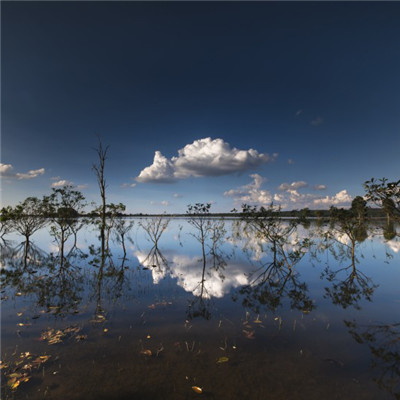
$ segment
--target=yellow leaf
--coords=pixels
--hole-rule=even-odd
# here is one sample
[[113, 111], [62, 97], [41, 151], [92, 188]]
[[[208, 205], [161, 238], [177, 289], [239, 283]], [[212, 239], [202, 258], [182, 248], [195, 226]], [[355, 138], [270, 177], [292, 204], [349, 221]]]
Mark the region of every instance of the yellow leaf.
[[203, 392], [202, 388], [201, 388], [197, 386], [192, 386], [192, 390], [197, 393], [200, 394]]
[[152, 337], [149, 335], [147, 335], [147, 339], [150, 339]]
[[217, 361], [217, 363], [224, 363], [229, 361], [229, 358], [227, 357], [220, 357]]
[[108, 328], [104, 328], [103, 332], [106, 333], [108, 332]]
[[142, 350], [140, 353], [145, 355], [147, 356], [151, 356], [152, 354], [151, 350], [147, 349], [146, 350]]

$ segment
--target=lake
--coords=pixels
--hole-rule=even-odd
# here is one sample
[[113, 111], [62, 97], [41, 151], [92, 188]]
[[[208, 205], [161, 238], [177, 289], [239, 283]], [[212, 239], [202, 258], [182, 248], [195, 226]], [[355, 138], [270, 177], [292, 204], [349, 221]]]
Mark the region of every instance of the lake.
[[2, 399], [190, 399], [194, 398], [223, 399], [400, 399], [400, 236], [386, 233], [385, 227], [375, 223], [351, 233], [342, 227], [315, 222], [294, 226], [288, 221], [277, 221], [267, 226], [247, 224], [237, 219], [226, 220], [212, 219], [201, 220], [145, 218], [124, 220], [129, 229], [123, 237], [110, 230], [107, 249], [101, 250], [98, 227], [87, 222], [66, 241], [62, 263], [57, 244], [48, 226], [35, 233], [28, 248], [17, 234], [8, 235], [1, 245], [2, 312], [1, 321]]

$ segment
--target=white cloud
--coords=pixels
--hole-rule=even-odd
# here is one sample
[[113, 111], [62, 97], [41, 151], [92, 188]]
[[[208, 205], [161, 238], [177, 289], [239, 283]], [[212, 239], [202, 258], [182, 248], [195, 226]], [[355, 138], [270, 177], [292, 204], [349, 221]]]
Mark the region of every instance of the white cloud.
[[293, 165], [294, 164], [294, 160], [292, 159], [288, 159], [288, 163], [289, 165]]
[[66, 180], [60, 180], [56, 182], [53, 182], [51, 186], [55, 188], [58, 187], [69, 186], [73, 186], [74, 184], [73, 182]]
[[173, 196], [175, 198], [182, 198], [183, 196], [182, 195], [178, 193], [174, 193]]
[[192, 177], [219, 176], [251, 169], [255, 168], [260, 165], [272, 161], [277, 157], [276, 153], [271, 156], [261, 153], [254, 149], [244, 150], [233, 148], [226, 142], [222, 139], [211, 139], [210, 137], [197, 140], [181, 149], [178, 150], [178, 156], [168, 159], [162, 155], [160, 151], [156, 151], [154, 157], [153, 164], [143, 169], [140, 173], [136, 180], [140, 182], [173, 182], [177, 180]]
[[154, 201], [150, 201], [150, 204], [153, 205], [157, 205], [168, 206], [170, 205], [168, 201], [164, 200], [160, 202]]
[[253, 182], [235, 189], [224, 192], [224, 196], [233, 197], [236, 203], [246, 203], [266, 205], [271, 203], [273, 198], [271, 194], [268, 191], [260, 189], [262, 184], [266, 179], [262, 177], [258, 174], [253, 174], [249, 177], [253, 178]]
[[302, 114], [303, 111], [304, 110], [300, 109], [295, 113], [295, 117], [301, 116], [299, 115]]
[[77, 190], [82, 190], [87, 188], [88, 186], [88, 184], [81, 184], [76, 186]]
[[352, 197], [348, 194], [347, 190], [343, 190], [332, 196], [331, 197], [327, 196], [319, 199], [314, 199], [313, 203], [316, 205], [343, 205], [341, 206], [347, 205], [352, 201]]
[[311, 121], [311, 125], [316, 126], [317, 126], [321, 125], [324, 121], [322, 117], [318, 117], [316, 118]]
[[36, 170], [30, 170], [26, 173], [18, 173], [18, 172], [14, 174], [12, 173], [13, 167], [11, 164], [6, 164], [0, 163], [0, 175], [4, 177], [12, 178], [16, 178], [19, 180], [36, 178], [37, 176], [42, 175], [45, 173], [45, 169], [41, 168]]
[[299, 189], [300, 188], [306, 187], [309, 185], [304, 181], [296, 181], [298, 182], [293, 182], [290, 184], [286, 183], [282, 183], [278, 188], [279, 190], [284, 191], [290, 192], [290, 191]]
[[320, 185], [315, 185], [314, 188], [316, 190], [326, 190], [327, 186], [322, 184], [318, 184]]
[[130, 188], [128, 187], [132, 188], [136, 187], [137, 184], [135, 183], [124, 183], [120, 186], [123, 188]]
[[310, 208], [315, 207], [327, 208], [327, 206], [333, 205], [348, 206], [352, 199], [345, 189], [332, 196], [322, 197], [312, 193], [300, 193], [298, 190], [309, 186], [304, 180], [290, 183], [292, 184], [284, 183], [279, 186], [280, 193], [272, 193], [266, 190], [261, 189], [261, 184], [267, 180], [256, 173], [251, 176], [254, 180], [246, 185], [233, 189], [224, 192], [224, 196], [233, 198], [236, 205], [243, 203], [263, 206], [268, 205], [272, 202], [277, 205], [281, 206], [282, 209], [298, 209], [306, 207]]
[[45, 173], [45, 169], [43, 168], [39, 168], [41, 169], [34, 170], [30, 170], [26, 173], [16, 173], [16, 175], [17, 179], [21, 180], [24, 179], [31, 179], [35, 178], [40, 175], [42, 175]]
[[3, 176], [10, 176], [11, 174], [12, 169], [13, 171], [13, 166], [10, 164], [6, 164], [0, 163], [0, 175]]

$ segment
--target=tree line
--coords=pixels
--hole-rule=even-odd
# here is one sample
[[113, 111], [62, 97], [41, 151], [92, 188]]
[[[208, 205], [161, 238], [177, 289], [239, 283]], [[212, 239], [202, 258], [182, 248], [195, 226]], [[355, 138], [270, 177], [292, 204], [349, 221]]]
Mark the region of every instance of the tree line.
[[[104, 147], [100, 139], [96, 148], [97, 160], [92, 167], [96, 177], [99, 189], [101, 203], [88, 213], [83, 212], [88, 204], [83, 194], [71, 185], [66, 185], [60, 188], [53, 188], [50, 195], [46, 195], [41, 199], [34, 197], [29, 197], [14, 207], [9, 206], [1, 208], [0, 225], [0, 238], [11, 231], [16, 231], [25, 237], [28, 242], [31, 235], [43, 227], [50, 220], [53, 226], [52, 233], [62, 247], [68, 237], [76, 234], [76, 228], [79, 224], [79, 217], [84, 216], [94, 219], [99, 225], [102, 248], [106, 250], [107, 233], [110, 223], [114, 224], [115, 218], [125, 216], [126, 206], [122, 203], [116, 204], [107, 202], [107, 184], [105, 176], [106, 163], [109, 147]], [[378, 179], [372, 178], [364, 183], [365, 195], [354, 198], [349, 209], [339, 209], [333, 206], [328, 210], [312, 210], [305, 208], [301, 210], [283, 211], [278, 207], [271, 207], [268, 212], [284, 217], [341, 219], [356, 218], [360, 222], [368, 218], [378, 218], [385, 217], [388, 224], [395, 220], [400, 220], [400, 181], [390, 181], [385, 178]], [[240, 213], [233, 209], [231, 213], [210, 214], [210, 206], [207, 211], [210, 216], [222, 217], [244, 215], [251, 213], [263, 213], [267, 210], [263, 207], [249, 207], [244, 205]], [[197, 209], [189, 204], [187, 214], [195, 214]], [[166, 216], [172, 216], [180, 214], [169, 214]]]

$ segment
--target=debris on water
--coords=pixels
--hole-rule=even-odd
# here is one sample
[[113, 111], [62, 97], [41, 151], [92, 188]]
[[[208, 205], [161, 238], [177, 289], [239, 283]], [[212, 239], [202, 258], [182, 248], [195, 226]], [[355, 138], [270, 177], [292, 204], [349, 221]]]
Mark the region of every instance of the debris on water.
[[[12, 363], [6, 363], [0, 362], [1, 368], [7, 370], [4, 374], [7, 379], [7, 384], [11, 390], [16, 390], [22, 382], [23, 383], [28, 382], [31, 378], [31, 372], [34, 368], [38, 369], [42, 364], [48, 361], [51, 356], [48, 355], [38, 356], [32, 361], [34, 355], [29, 352], [22, 352], [18, 360]], [[6, 372], [9, 370], [11, 372]]]
[[192, 390], [198, 394], [201, 394], [203, 391], [203, 389], [197, 386], [192, 386]]
[[163, 345], [161, 344], [160, 343], [160, 347], [161, 348], [157, 349], [156, 355], [158, 358], [159, 353], [161, 353], [164, 349]]
[[345, 365], [343, 361], [334, 359], [332, 358], [327, 358], [322, 361], [330, 362], [328, 363], [335, 365], [336, 365], [340, 367], [343, 367]]
[[105, 316], [101, 314], [97, 314], [94, 319], [90, 320], [90, 322], [95, 323], [101, 323], [106, 321], [106, 317]]
[[18, 323], [17, 325], [22, 327], [25, 326], [30, 326], [33, 324], [29, 323]]
[[[77, 335], [81, 330], [80, 326], [73, 325], [63, 329], [55, 330], [57, 329], [50, 328], [42, 332], [40, 339], [43, 341], [47, 341], [49, 345], [57, 344], [62, 342], [65, 337], [69, 334], [76, 337], [77, 342], [78, 341], [86, 339], [86, 335]], [[79, 340], [78, 337], [79, 336]]]
[[148, 349], [143, 349], [145, 350], [141, 350], [140, 354], [142, 354], [150, 357], [151, 355], [152, 357], [152, 351]]
[[255, 339], [255, 332], [254, 330], [250, 331], [246, 330], [243, 330], [244, 333], [246, 338], [251, 339]]
[[17, 312], [17, 316], [19, 316], [19, 317], [23, 315], [23, 312]]
[[224, 363], [229, 361], [229, 358], [227, 357], [220, 357], [217, 361], [218, 364]]

